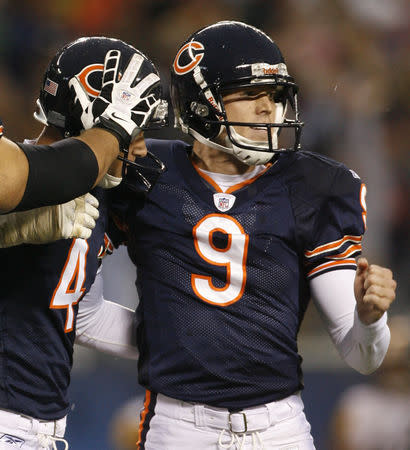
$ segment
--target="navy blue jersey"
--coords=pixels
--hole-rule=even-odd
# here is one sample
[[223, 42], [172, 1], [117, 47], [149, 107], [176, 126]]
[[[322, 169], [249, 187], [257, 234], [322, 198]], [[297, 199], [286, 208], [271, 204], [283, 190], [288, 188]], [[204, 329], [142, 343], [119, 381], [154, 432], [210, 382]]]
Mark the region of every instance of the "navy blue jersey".
[[78, 303], [93, 283], [98, 266], [98, 255], [104, 245], [104, 234], [106, 223], [106, 209], [103, 189], [95, 189], [92, 193], [100, 202], [100, 215], [90, 239], [70, 239], [42, 245], [24, 245], [0, 250], [2, 265], [0, 276], [1, 291], [0, 296], [0, 408], [11, 410], [45, 420], [58, 419], [66, 415], [69, 409], [67, 391], [70, 380]]
[[357, 176], [340, 163], [306, 152], [286, 153], [260, 175], [222, 194], [214, 182], [199, 174], [189, 159], [190, 147], [182, 142], [147, 140], [148, 149], [165, 162], [167, 169], [147, 197], [143, 209], [117, 199], [113, 205], [128, 227], [128, 251], [137, 268], [137, 286], [140, 297], [138, 312], [140, 322], [138, 335], [140, 349], [139, 382], [150, 390], [181, 400], [231, 408], [244, 408], [284, 398], [301, 389], [301, 358], [298, 353], [297, 336], [309, 299], [308, 279], [326, 271], [342, 268], [355, 268], [354, 256], [360, 253], [360, 243], [364, 229], [363, 187]]

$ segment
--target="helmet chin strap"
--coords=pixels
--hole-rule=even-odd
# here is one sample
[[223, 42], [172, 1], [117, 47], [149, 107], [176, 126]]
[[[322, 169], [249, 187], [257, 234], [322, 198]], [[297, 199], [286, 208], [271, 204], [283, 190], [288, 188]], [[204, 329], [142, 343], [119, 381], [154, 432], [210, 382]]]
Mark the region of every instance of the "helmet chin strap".
[[[246, 150], [242, 148], [236, 146], [230, 141], [228, 136], [226, 136], [225, 141], [226, 146], [222, 145], [203, 137], [203, 136], [194, 130], [190, 128], [189, 132], [195, 139], [205, 145], [216, 149], [232, 155], [234, 156], [242, 162], [250, 166], [257, 165], [262, 165], [267, 163], [271, 160], [273, 155], [271, 152], [251, 150]], [[252, 145], [258, 141], [253, 141], [249, 140]]]
[[[225, 139], [227, 145], [230, 144], [232, 148], [232, 152], [239, 160], [243, 162], [249, 166], [257, 166], [263, 164], [267, 164], [272, 158], [273, 153], [272, 152], [253, 150], [248, 150], [243, 148], [236, 145], [230, 141], [227, 135]], [[255, 141], [246, 138], [242, 136], [232, 129], [231, 132], [240, 143], [249, 145], [256, 146], [266, 149], [267, 147], [265, 141]], [[277, 142], [278, 140], [276, 135], [277, 130], [275, 134], [272, 138], [272, 144], [273, 148], [277, 148]]]
[[[228, 136], [225, 137], [226, 144], [231, 146], [233, 154], [240, 160], [246, 164], [251, 166], [258, 165], [262, 165], [268, 163], [272, 159], [273, 153], [266, 151], [249, 150], [238, 146], [231, 142]], [[242, 144], [250, 145], [259, 147], [265, 150], [267, 149], [266, 141], [254, 141], [246, 138], [238, 134], [232, 127], [231, 132], [237, 141]], [[275, 149], [277, 148], [277, 130], [275, 130], [275, 133], [272, 137], [272, 148]]]

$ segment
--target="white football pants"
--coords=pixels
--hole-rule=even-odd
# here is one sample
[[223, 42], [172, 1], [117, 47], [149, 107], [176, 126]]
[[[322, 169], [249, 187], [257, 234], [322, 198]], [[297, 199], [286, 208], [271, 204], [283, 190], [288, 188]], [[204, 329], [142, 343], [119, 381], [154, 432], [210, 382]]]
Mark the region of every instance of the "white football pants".
[[5, 410], [0, 409], [0, 450], [10, 450], [14, 449], [29, 450], [57, 450], [57, 442], [64, 442], [64, 450], [68, 450], [68, 443], [63, 437], [65, 432], [66, 424], [66, 417], [53, 421], [48, 421], [38, 420], [31, 417]]
[[296, 394], [282, 400], [255, 407], [248, 408], [238, 413], [231, 413], [226, 409], [213, 407], [201, 404], [194, 404], [172, 399], [160, 394], [156, 395], [147, 391], [144, 406], [141, 416], [137, 446], [138, 450], [266, 450], [314, 450], [313, 438], [310, 433], [310, 426], [303, 411], [304, 407], [300, 395]]

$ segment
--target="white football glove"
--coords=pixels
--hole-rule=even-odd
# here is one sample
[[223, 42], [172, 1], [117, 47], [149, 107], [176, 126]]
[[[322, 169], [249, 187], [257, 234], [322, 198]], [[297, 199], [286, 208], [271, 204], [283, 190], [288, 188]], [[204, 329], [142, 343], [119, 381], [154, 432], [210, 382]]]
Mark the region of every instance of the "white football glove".
[[111, 132], [119, 139], [121, 149], [128, 148], [131, 140], [135, 138], [155, 113], [158, 106], [162, 103], [153, 93], [149, 94], [150, 90], [160, 82], [159, 76], [152, 72], [142, 79], [135, 86], [131, 86], [136, 79], [145, 59], [142, 55], [137, 53], [132, 56], [124, 73], [120, 80], [119, 65], [121, 52], [117, 50], [110, 50], [106, 55], [103, 75], [101, 92], [92, 102], [77, 77], [73, 77], [69, 82], [69, 86], [74, 92], [74, 106], [73, 110], [80, 118], [84, 129], [88, 129], [95, 125]]
[[3, 215], [0, 216], [0, 248], [4, 248], [24, 244], [42, 244], [62, 239], [75, 238], [79, 238], [88, 239], [91, 235], [93, 229], [99, 216], [98, 207], [98, 200], [88, 193], [64, 204], [43, 207], [21, 212], [16, 212]]

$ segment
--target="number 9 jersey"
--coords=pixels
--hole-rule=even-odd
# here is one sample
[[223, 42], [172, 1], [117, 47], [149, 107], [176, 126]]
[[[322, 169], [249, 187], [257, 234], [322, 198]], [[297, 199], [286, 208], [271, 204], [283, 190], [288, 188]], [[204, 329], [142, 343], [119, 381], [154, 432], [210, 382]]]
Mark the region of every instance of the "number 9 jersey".
[[163, 161], [167, 168], [146, 198], [142, 210], [133, 199], [117, 191], [112, 206], [128, 229], [128, 251], [137, 268], [137, 285], [140, 301], [137, 312], [139, 321], [139, 382], [148, 389], [180, 400], [236, 409], [263, 404], [287, 397], [303, 387], [301, 377], [301, 358], [298, 353], [297, 336], [309, 299], [309, 279], [327, 271], [356, 267], [354, 256], [360, 253], [366, 215], [364, 200], [365, 189], [357, 175], [338, 162], [307, 152], [292, 152], [280, 154], [275, 162], [253, 178], [222, 192], [218, 185], [194, 167], [190, 159], [191, 146], [178, 141], [146, 140], [148, 149]]

